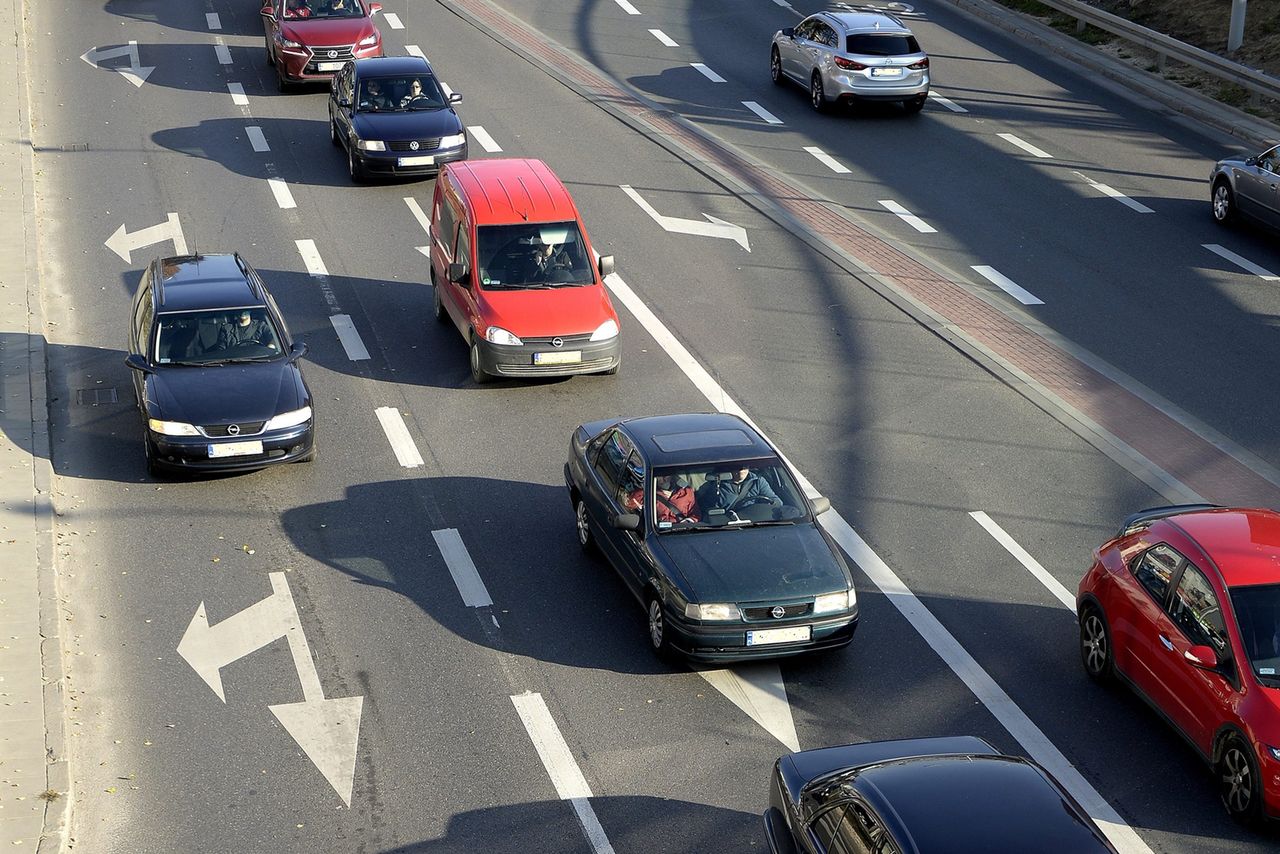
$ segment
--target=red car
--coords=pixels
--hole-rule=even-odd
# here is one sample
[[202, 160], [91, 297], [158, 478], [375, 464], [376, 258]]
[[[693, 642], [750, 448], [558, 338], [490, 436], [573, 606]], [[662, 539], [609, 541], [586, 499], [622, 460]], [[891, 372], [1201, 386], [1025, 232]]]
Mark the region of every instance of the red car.
[[382, 9], [381, 4], [364, 0], [270, 0], [260, 11], [264, 23], [267, 63], [276, 67], [279, 90], [285, 92], [291, 84], [328, 80], [352, 58], [378, 57], [383, 55], [382, 38], [371, 18]]
[[1082, 661], [1089, 677], [1102, 681], [1118, 677], [1146, 700], [1188, 740], [1213, 769], [1225, 807], [1235, 820], [1250, 825], [1265, 817], [1280, 817], [1280, 513], [1265, 509], [1233, 509], [1199, 504], [1156, 508], [1135, 514], [1125, 521], [1118, 534], [1096, 550], [1094, 563], [1079, 585], [1077, 603]]

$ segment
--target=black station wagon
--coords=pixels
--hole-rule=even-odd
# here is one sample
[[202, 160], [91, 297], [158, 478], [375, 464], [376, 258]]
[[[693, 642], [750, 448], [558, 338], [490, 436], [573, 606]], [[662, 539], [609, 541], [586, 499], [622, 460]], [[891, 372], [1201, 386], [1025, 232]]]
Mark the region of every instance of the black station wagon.
[[275, 301], [257, 273], [237, 254], [157, 258], [145, 270], [132, 304], [125, 362], [133, 370], [135, 392], [145, 431], [145, 457], [149, 471], [245, 471], [278, 463], [308, 461], [315, 457], [312, 397], [296, 361], [306, 353], [306, 344], [293, 342]]
[[778, 452], [752, 426], [734, 415], [691, 414], [593, 422], [578, 427], [572, 435], [564, 477], [576, 515], [579, 542], [586, 551], [599, 547], [646, 609], [651, 645], [659, 655], [674, 653], [705, 661], [773, 657], [845, 646], [851, 641], [859, 615], [850, 570], [814, 517], [830, 507], [825, 497], [807, 498]]

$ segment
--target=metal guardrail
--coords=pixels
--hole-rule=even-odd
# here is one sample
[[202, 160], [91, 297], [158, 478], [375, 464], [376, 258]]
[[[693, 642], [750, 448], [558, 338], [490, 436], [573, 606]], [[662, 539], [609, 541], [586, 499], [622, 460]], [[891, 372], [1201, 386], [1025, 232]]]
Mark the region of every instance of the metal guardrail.
[[1090, 25], [1157, 53], [1157, 68], [1162, 71], [1167, 57], [1202, 70], [1252, 92], [1254, 107], [1262, 96], [1280, 100], [1280, 78], [1275, 77], [1182, 42], [1076, 0], [1036, 0], [1041, 4], [1076, 19], [1078, 33], [1084, 31], [1086, 25]]

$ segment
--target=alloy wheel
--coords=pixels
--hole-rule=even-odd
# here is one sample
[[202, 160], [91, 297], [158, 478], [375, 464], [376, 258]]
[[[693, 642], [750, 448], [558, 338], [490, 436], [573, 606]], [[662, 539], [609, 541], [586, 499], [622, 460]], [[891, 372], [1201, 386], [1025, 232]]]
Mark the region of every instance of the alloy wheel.
[[818, 112], [822, 112], [826, 110], [826, 103], [823, 85], [821, 76], [816, 70], [811, 77], [810, 93], [811, 97], [811, 104], [814, 110]]
[[1215, 186], [1213, 196], [1213, 214], [1216, 221], [1222, 225], [1230, 222], [1234, 214], [1233, 200], [1230, 188], [1226, 182], [1222, 181]]
[[770, 71], [772, 81], [776, 84], [780, 84], [783, 82], [782, 77], [780, 57], [778, 50], [774, 48], [771, 54]]
[[1102, 618], [1095, 610], [1089, 610], [1081, 623], [1081, 649], [1082, 659], [1087, 672], [1092, 678], [1102, 678], [1109, 674], [1110, 669], [1111, 653], [1107, 630]]
[[648, 613], [649, 631], [651, 643], [654, 650], [661, 651], [665, 649], [665, 627], [661, 604], [655, 596], [649, 599]]
[[592, 538], [590, 530], [587, 509], [583, 500], [579, 498], [576, 504], [575, 512], [577, 533], [580, 546], [585, 550], [591, 549], [592, 544]]
[[1221, 795], [1224, 805], [1233, 818], [1247, 823], [1257, 815], [1255, 772], [1246, 748], [1242, 746], [1238, 738], [1232, 737], [1225, 746], [1218, 767]]

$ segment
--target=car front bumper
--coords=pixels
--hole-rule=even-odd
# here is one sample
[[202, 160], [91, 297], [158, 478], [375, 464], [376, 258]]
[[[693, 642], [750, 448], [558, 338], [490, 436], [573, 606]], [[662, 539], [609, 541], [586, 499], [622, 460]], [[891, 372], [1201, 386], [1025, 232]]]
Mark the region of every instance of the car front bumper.
[[[829, 617], [773, 623], [694, 623], [674, 615], [668, 610], [665, 615], [669, 642], [678, 653], [694, 661], [709, 662], [735, 661], [783, 657], [817, 651], [836, 649], [846, 646], [851, 642], [857, 627], [859, 613], [856, 609]], [[811, 638], [807, 641], [747, 646], [747, 631], [802, 626], [812, 626]]]
[[[330, 60], [321, 53], [314, 53], [310, 48], [279, 48], [277, 56], [281, 77], [290, 83], [317, 82], [327, 82], [338, 72], [338, 68], [322, 71], [318, 68], [321, 63], [342, 63], [347, 60], [339, 58]], [[382, 57], [384, 52], [380, 41], [375, 45], [364, 47], [357, 46], [353, 49], [351, 58]]]
[[[544, 343], [527, 343], [520, 345], [500, 345], [482, 341], [478, 342], [481, 366], [485, 373], [503, 377], [565, 376], [605, 372], [617, 367], [620, 357], [619, 335], [600, 342], [581, 341], [566, 342], [560, 349]], [[578, 352], [581, 358], [575, 362], [549, 363], [541, 361], [540, 354], [556, 354], [554, 358], [570, 352]]]
[[[168, 436], [148, 430], [146, 440], [151, 446], [154, 464], [158, 468], [176, 472], [240, 472], [261, 469], [269, 466], [297, 461], [308, 456], [314, 448], [314, 420], [296, 427], [248, 437], [220, 437]], [[224, 446], [240, 442], [258, 442], [262, 443], [262, 453], [221, 457], [210, 457], [210, 446]]]
[[[436, 175], [444, 164], [465, 160], [468, 155], [468, 147], [465, 142], [460, 146], [448, 149], [423, 152], [405, 151], [368, 151], [357, 148], [353, 150], [357, 161], [366, 174], [393, 176]], [[430, 158], [430, 163], [420, 161], [426, 158]], [[402, 166], [407, 158], [409, 162]]]

